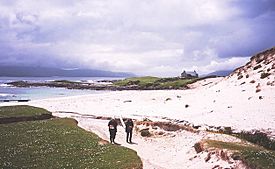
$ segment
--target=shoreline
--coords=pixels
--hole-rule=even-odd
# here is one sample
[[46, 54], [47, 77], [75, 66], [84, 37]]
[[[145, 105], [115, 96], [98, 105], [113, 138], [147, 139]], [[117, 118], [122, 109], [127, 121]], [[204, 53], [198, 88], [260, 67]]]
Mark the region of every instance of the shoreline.
[[[241, 93], [244, 94], [237, 97], [236, 94], [240, 94], [236, 90], [228, 100], [225, 96], [229, 94], [224, 92], [215, 86], [213, 87], [202, 86], [193, 89], [185, 90], [148, 90], [142, 91], [138, 90], [124, 91], [112, 91], [101, 93], [71, 96], [57, 97], [35, 100], [25, 103], [0, 103], [0, 106], [11, 105], [30, 105], [44, 108], [52, 112], [64, 111], [65, 112], [80, 112], [83, 114], [91, 114], [99, 116], [121, 116], [137, 118], [141, 119], [145, 117], [149, 118], [158, 119], [168, 118], [180, 121], [186, 121], [196, 126], [205, 127], [209, 126], [218, 127], [232, 127], [232, 129], [239, 131], [244, 130], [249, 131], [254, 129], [259, 130], [265, 129], [263, 130], [271, 129], [275, 134], [275, 124], [271, 122], [275, 117], [275, 113], [272, 107], [275, 105], [272, 95], [274, 88], [257, 93], [250, 96], [249, 91]], [[257, 98], [261, 96], [264, 97], [264, 101]], [[236, 102], [235, 97], [242, 101]], [[261, 117], [257, 115], [261, 113]], [[237, 89], [240, 91], [244, 89]]]

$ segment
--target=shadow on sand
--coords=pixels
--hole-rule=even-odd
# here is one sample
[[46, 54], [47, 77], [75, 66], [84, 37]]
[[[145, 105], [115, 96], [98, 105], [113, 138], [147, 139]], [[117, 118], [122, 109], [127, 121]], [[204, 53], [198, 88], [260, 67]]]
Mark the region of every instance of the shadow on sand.
[[128, 142], [128, 144], [131, 144], [138, 145], [138, 143], [132, 142]]
[[114, 142], [114, 145], [122, 145], [116, 142]]

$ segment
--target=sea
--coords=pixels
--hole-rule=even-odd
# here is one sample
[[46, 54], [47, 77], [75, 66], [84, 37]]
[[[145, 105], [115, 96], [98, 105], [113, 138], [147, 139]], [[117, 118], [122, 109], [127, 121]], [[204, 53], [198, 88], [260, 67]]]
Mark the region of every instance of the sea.
[[4, 100], [37, 100], [51, 98], [82, 95], [90, 94], [94, 94], [105, 93], [109, 91], [84, 90], [72, 89], [61, 88], [43, 87], [31, 87], [27, 88], [15, 87], [8, 85], [5, 83], [16, 81], [42, 82], [47, 82], [57, 80], [66, 80], [70, 81], [81, 82], [98, 83], [98, 81], [107, 80], [116, 80], [123, 79], [125, 78], [109, 77], [0, 77], [0, 102]]

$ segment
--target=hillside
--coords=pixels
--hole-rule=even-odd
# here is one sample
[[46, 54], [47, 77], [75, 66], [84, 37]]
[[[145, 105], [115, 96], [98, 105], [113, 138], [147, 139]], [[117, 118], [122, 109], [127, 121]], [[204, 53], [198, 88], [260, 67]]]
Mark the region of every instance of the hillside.
[[226, 76], [230, 75], [233, 71], [234, 70], [221, 70], [213, 72], [212, 72], [204, 76]]
[[275, 86], [275, 47], [269, 49], [259, 53], [253, 56], [247, 64], [243, 66], [238, 68], [227, 77], [226, 79], [238, 85], [243, 85], [245, 84], [249, 86], [253, 86], [256, 92], [260, 92], [262, 89], [267, 88], [270, 86]]
[[15, 66], [0, 66], [0, 76], [15, 77], [51, 77], [55, 76], [66, 77], [131, 77], [135, 75], [131, 73], [119, 72], [114, 72], [101, 70], [89, 69], [62, 69], [58, 68], [40, 67], [35, 67]]

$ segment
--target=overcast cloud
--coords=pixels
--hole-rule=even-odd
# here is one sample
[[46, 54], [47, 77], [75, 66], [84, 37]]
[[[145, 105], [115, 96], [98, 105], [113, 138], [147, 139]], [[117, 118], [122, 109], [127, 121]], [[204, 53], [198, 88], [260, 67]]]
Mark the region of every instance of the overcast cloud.
[[196, 70], [202, 74], [218, 70], [233, 69], [247, 62], [250, 56], [262, 50], [275, 46], [275, 0], [269, 0], [137, 0], [6, 0], [0, 0], [0, 65], [13, 65], [17, 64], [24, 65], [49, 66], [67, 68], [88, 68], [131, 72], [141, 75], [178, 76], [183, 69], [190, 70]]

